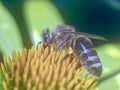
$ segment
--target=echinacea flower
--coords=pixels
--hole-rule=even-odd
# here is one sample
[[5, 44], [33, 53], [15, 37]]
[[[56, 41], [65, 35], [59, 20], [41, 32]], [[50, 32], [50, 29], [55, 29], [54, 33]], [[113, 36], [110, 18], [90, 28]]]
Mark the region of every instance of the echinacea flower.
[[0, 88], [2, 88], [4, 90], [88, 90], [88, 89], [92, 90], [96, 90], [96, 83], [92, 82], [94, 81], [94, 79], [89, 73], [85, 74], [83, 74], [84, 70], [84, 67], [81, 66], [78, 58], [74, 54], [71, 49], [67, 50], [68, 49], [56, 50], [52, 47], [43, 47], [42, 45], [37, 49], [36, 50], [33, 46], [31, 49], [22, 49], [24, 50], [20, 53], [13, 52], [12, 56], [7, 58], [8, 57], [4, 57], [4, 59], [2, 63], [0, 65]]

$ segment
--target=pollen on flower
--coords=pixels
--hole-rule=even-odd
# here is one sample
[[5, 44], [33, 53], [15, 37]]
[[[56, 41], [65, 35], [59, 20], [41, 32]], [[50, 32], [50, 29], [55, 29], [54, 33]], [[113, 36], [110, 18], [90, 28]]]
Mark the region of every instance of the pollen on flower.
[[69, 90], [88, 90], [88, 88], [92, 88], [90, 89], [94, 90], [96, 89], [96, 83], [93, 83], [94, 80], [93, 77], [88, 74], [84, 75], [83, 76], [84, 69], [81, 65], [80, 67], [80, 63], [77, 57], [76, 57], [71, 49], [67, 50], [56, 50], [52, 47], [43, 47], [42, 45], [37, 49], [36, 50], [33, 46], [31, 49], [22, 49], [24, 50], [20, 53], [13, 52], [12, 57], [13, 58], [5, 57], [2, 63], [0, 63], [0, 87], [1, 85], [4, 90], [33, 90], [31, 89], [38, 90], [64, 90], [62, 89]]

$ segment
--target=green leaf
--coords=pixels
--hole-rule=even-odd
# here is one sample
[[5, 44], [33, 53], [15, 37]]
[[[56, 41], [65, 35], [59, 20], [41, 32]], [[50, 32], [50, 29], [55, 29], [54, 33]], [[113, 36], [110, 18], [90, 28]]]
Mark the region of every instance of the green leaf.
[[0, 1], [0, 49], [2, 53], [6, 55], [10, 55], [10, 54], [13, 50], [17, 51], [21, 50], [23, 46], [21, 38], [20, 33], [16, 24], [12, 16], [11, 15], [2, 4]]
[[120, 44], [108, 44], [104, 45], [98, 48], [97, 51], [98, 49], [98, 54], [101, 60], [103, 67], [103, 75], [101, 79], [99, 81], [100, 85], [99, 83], [99, 90], [120, 90]]
[[99, 85], [99, 90], [120, 90], [120, 74], [118, 75], [117, 75], [113, 77], [111, 77], [107, 80], [103, 82]]
[[52, 4], [50, 0], [31, 0], [33, 1], [29, 0], [31, 1], [26, 1], [25, 5], [24, 6], [24, 13], [27, 24], [30, 31], [30, 35], [33, 42], [35, 44], [40, 41], [40, 35], [41, 31], [47, 28], [50, 28], [51, 29], [57, 25], [62, 24], [64, 23], [63, 19], [59, 12], [53, 3]]

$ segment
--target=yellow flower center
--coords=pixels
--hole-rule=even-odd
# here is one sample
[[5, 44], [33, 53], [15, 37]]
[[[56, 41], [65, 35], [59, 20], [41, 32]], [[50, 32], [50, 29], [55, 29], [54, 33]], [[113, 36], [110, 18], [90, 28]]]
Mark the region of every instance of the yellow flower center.
[[67, 50], [56, 50], [52, 47], [46, 47], [46, 48], [41, 45], [37, 50], [33, 47], [30, 49], [22, 49], [24, 50], [20, 53], [13, 52], [12, 58], [4, 58], [3, 63], [0, 64], [0, 86], [3, 86], [3, 89], [6, 90], [88, 90], [88, 88], [92, 88], [92, 90], [95, 90], [96, 83], [93, 83], [93, 77], [88, 74], [84, 74], [84, 69], [80, 64], [79, 60], [73, 52], [72, 49]]

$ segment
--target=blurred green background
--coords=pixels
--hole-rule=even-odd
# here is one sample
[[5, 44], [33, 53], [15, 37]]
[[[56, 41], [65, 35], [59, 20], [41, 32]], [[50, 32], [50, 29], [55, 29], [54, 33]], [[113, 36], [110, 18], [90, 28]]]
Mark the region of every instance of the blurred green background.
[[53, 29], [56, 25], [64, 24], [68, 24], [75, 27], [78, 31], [95, 34], [97, 35], [104, 36], [104, 37], [109, 40], [107, 42], [95, 40], [91, 40], [93, 41], [95, 45], [103, 66], [103, 73], [102, 77], [98, 80], [98, 84], [99, 90], [120, 90], [120, 0], [68, 0], [16, 0], [1, 0], [0, 3], [0, 60], [2, 60], [3, 56], [3, 55], [10, 56], [13, 50], [14, 51], [21, 51], [23, 47], [29, 48], [33, 45], [37, 46], [37, 44], [40, 40], [41, 31], [47, 28]]

